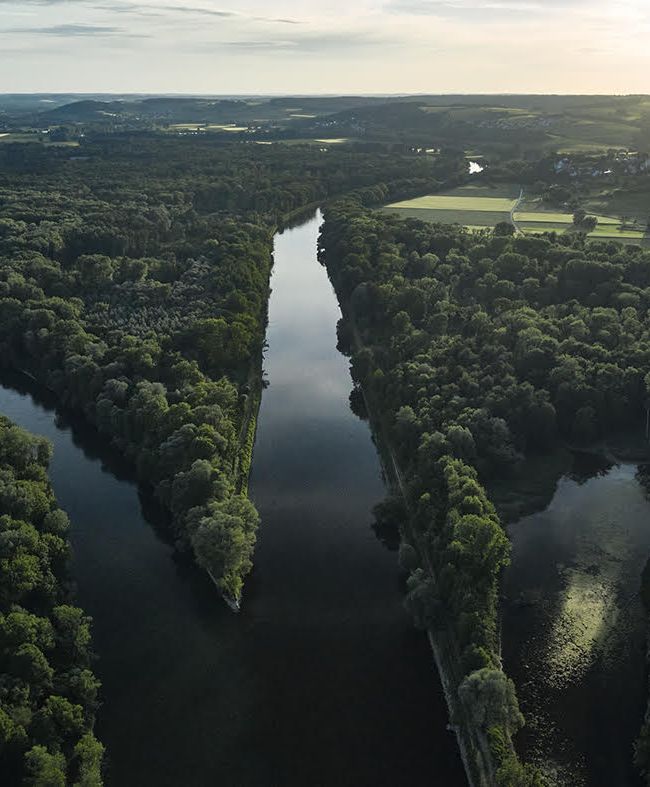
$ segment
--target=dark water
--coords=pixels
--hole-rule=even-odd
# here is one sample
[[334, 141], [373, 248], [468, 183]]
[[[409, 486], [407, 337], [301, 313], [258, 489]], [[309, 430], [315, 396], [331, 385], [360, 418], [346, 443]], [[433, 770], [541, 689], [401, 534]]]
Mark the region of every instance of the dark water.
[[401, 605], [400, 580], [394, 553], [387, 552], [373, 535], [371, 509], [384, 495], [379, 465], [367, 426], [348, 410], [349, 377], [347, 361], [335, 351], [338, 308], [326, 275], [316, 261], [317, 217], [277, 237], [266, 366], [270, 384], [263, 397], [250, 490], [263, 518], [253, 574], [247, 582], [242, 614], [232, 615], [200, 571], [175, 559], [163, 536], [161, 513], [139, 493], [127, 466], [82, 422], [54, 409], [54, 403], [20, 378], [5, 378], [0, 393], [0, 411], [31, 431], [48, 436], [56, 445], [50, 473], [57, 497], [71, 518], [79, 603], [94, 617], [94, 641], [105, 699], [97, 731], [109, 750], [108, 784], [121, 787], [218, 785], [222, 787], [272, 786], [463, 785], [465, 781], [453, 737], [446, 729], [446, 709], [425, 637], [413, 631]]
[[529, 723], [520, 738], [524, 754], [538, 762], [561, 783], [575, 787], [631, 787], [640, 783], [632, 764], [632, 744], [640, 728], [647, 694], [644, 658], [645, 621], [639, 595], [641, 573], [650, 553], [650, 504], [637, 475], [637, 468], [630, 464], [611, 466], [595, 457], [577, 456], [572, 473], [562, 479], [547, 510], [525, 518], [509, 529], [513, 544], [513, 564], [507, 573], [503, 636], [505, 667], [517, 684], [521, 705]]

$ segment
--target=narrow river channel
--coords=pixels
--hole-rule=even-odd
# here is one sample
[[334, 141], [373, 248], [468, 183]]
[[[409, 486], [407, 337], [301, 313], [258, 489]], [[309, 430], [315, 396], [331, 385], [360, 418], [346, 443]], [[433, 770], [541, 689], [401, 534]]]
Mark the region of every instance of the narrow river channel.
[[284, 787], [465, 785], [454, 736], [447, 731], [447, 709], [425, 637], [413, 630], [404, 610], [395, 553], [388, 552], [373, 533], [371, 509], [384, 495], [378, 459], [367, 426], [348, 410], [350, 383], [347, 360], [336, 351], [337, 302], [316, 254], [319, 214], [276, 237], [266, 369], [270, 385], [263, 395], [250, 490], [263, 518], [253, 573], [246, 585], [242, 613], [232, 614], [200, 571], [175, 557], [165, 538], [161, 514], [138, 488], [129, 467], [82, 420], [56, 409], [51, 398], [24, 378], [5, 374], [0, 382], [0, 412], [32, 432], [47, 436], [55, 444], [50, 476], [59, 502], [71, 517], [77, 599], [94, 619], [94, 643], [104, 700], [97, 732], [108, 748], [107, 784], [119, 787], [203, 787]]

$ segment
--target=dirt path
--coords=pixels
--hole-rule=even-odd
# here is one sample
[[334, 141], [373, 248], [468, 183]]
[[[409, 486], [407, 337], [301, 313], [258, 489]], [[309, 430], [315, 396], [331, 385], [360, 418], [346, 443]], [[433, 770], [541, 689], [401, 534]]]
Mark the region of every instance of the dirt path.
[[514, 217], [523, 199], [524, 195], [524, 191], [523, 186], [520, 190], [519, 197], [513, 206], [510, 215], [510, 219], [517, 232], [522, 232], [516, 221]]

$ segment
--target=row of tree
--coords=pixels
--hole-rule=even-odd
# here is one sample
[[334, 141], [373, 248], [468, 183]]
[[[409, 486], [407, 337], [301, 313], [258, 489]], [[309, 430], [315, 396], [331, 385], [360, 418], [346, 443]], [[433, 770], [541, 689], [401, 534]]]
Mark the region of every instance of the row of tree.
[[101, 783], [102, 747], [92, 733], [98, 702], [99, 682], [91, 670], [90, 620], [81, 609], [73, 605], [66, 589], [69, 548], [67, 537], [69, 523], [66, 514], [57, 506], [46, 474], [52, 448], [45, 439], [30, 435], [0, 415], [0, 598], [0, 770], [3, 784], [14, 785], [98, 787]]

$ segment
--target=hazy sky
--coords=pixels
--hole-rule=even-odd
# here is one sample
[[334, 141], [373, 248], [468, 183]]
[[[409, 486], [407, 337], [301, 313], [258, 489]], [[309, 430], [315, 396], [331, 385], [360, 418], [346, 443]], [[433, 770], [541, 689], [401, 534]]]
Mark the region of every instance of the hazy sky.
[[0, 92], [165, 92], [220, 93], [575, 92], [650, 93], [650, 0], [379, 0], [266, 0], [116, 0], [0, 0]]

